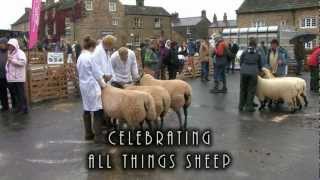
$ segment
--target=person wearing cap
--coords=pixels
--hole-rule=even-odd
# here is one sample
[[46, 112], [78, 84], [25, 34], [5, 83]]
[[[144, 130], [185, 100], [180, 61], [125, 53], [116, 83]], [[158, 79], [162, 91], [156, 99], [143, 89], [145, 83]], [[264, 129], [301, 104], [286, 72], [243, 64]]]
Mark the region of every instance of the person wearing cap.
[[169, 80], [173, 80], [176, 79], [177, 74], [179, 67], [178, 51], [177, 42], [174, 41], [170, 43], [170, 57], [168, 65]]
[[5, 38], [0, 38], [0, 99], [2, 108], [1, 111], [5, 111], [9, 110], [8, 100], [7, 89], [8, 85], [7, 84], [6, 76], [6, 72], [5, 68], [7, 60], [7, 39]]
[[6, 77], [8, 82], [10, 93], [15, 102], [16, 106], [16, 107], [15, 111], [19, 113], [24, 113], [24, 114], [28, 113], [28, 109], [26, 96], [25, 91], [26, 71], [27, 59], [25, 54], [20, 48], [17, 39], [10, 39], [8, 43], [8, 57], [6, 65]]
[[241, 74], [240, 87], [240, 96], [239, 111], [243, 111], [244, 109], [249, 112], [253, 112], [255, 111], [254, 106], [254, 98], [256, 93], [257, 83], [257, 77], [259, 72], [261, 72], [262, 68], [261, 56], [257, 50], [256, 48], [257, 46], [256, 39], [254, 38], [250, 38], [249, 46], [245, 52], [241, 55], [240, 62], [241, 69], [240, 74]]
[[118, 88], [123, 88], [124, 85], [133, 83], [139, 79], [139, 74], [137, 62], [135, 54], [133, 51], [125, 47], [121, 47], [118, 51], [114, 52], [111, 57], [111, 63], [113, 71], [113, 77], [111, 81], [111, 85]]
[[[228, 66], [228, 60], [233, 57], [232, 56], [227, 44], [223, 39], [222, 37], [217, 37], [215, 40], [217, 43], [213, 53], [214, 55], [214, 81], [214, 90], [213, 88], [210, 92], [215, 94], [216, 93], [227, 93], [227, 89], [226, 72], [225, 73], [227, 64]], [[222, 89], [219, 88], [219, 87], [221, 81], [223, 85]]]

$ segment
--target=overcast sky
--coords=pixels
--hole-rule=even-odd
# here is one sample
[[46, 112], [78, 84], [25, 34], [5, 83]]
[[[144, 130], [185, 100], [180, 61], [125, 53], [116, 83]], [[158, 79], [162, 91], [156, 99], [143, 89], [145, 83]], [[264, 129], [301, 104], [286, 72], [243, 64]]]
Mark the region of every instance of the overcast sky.
[[[235, 19], [236, 15], [235, 11], [241, 4], [244, 0], [195, 0], [197, 1], [189, 0], [145, 0], [145, 5], [156, 6], [161, 6], [165, 8], [169, 13], [178, 12], [180, 17], [200, 16], [201, 10], [205, 9], [207, 11], [207, 15], [210, 21], [212, 21], [214, 13], [217, 13], [218, 19], [222, 19], [224, 11], [226, 12], [229, 18]], [[0, 9], [1, 14], [0, 19], [0, 29], [9, 29], [11, 24], [19, 18], [24, 12], [24, 7], [31, 7], [32, 0], [7, 0], [1, 4]], [[135, 4], [135, 0], [120, 0], [125, 4]]]

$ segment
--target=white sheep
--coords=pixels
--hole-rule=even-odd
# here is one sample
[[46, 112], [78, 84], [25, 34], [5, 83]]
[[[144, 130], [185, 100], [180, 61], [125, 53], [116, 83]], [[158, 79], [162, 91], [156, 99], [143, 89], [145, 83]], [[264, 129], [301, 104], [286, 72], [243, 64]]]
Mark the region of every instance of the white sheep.
[[277, 100], [281, 99], [288, 104], [289, 108], [290, 108], [291, 112], [295, 112], [296, 108], [295, 107], [296, 102], [296, 98], [299, 92], [298, 87], [297, 85], [290, 82], [277, 79], [264, 79], [259, 76], [258, 77], [258, 81], [256, 95], [261, 103], [260, 111], [261, 110], [265, 107], [265, 102], [266, 98], [268, 98], [274, 101]]
[[277, 78], [278, 79], [282, 79], [282, 80], [287, 82], [285, 83], [291, 82], [297, 85], [298, 87], [299, 92], [297, 97], [298, 103], [300, 107], [301, 110], [302, 106], [302, 102], [304, 102], [306, 108], [308, 106], [308, 102], [306, 90], [307, 90], [307, 84], [305, 80], [301, 78], [295, 77], [278, 77], [278, 78], [273, 75], [269, 69], [265, 68], [263, 68], [262, 71], [264, 72], [264, 76], [262, 77], [269, 79], [273, 79]]
[[181, 80], [160, 80], [154, 79], [151, 75], [147, 74], [143, 74], [145, 75], [142, 75], [140, 81], [140, 85], [145, 86], [160, 86], [164, 88], [169, 92], [171, 99], [171, 103], [170, 107], [175, 111], [179, 119], [181, 129], [183, 127], [182, 122], [181, 112], [180, 111], [182, 107], [184, 111], [185, 119], [184, 128], [188, 127], [187, 126], [188, 108], [191, 104], [192, 90], [191, 86], [187, 83]]
[[115, 88], [110, 85], [106, 85], [102, 91], [102, 102], [104, 111], [110, 118], [119, 120], [120, 121], [124, 121], [130, 127], [135, 128], [139, 126], [142, 127], [144, 122], [146, 121], [151, 129], [152, 127], [151, 123], [157, 119], [156, 114], [155, 105], [153, 97], [148, 93], [138, 91], [126, 90]]
[[167, 90], [162, 87], [158, 86], [126, 86], [125, 89], [128, 90], [135, 90], [144, 92], [148, 93], [154, 98], [156, 113], [158, 118], [160, 118], [161, 122], [161, 128], [163, 127], [163, 123], [165, 115], [167, 114], [170, 108], [171, 103], [171, 99], [169, 94]]

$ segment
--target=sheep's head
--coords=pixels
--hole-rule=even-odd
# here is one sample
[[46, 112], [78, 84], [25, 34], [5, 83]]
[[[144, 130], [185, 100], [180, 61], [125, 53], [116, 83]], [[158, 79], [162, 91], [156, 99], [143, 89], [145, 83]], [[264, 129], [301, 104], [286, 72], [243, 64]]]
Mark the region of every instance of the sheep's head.
[[270, 70], [266, 68], [262, 68], [262, 72], [261, 75], [260, 73], [261, 77], [268, 79], [272, 79], [276, 77], [271, 73], [271, 71]]
[[142, 74], [144, 75], [140, 76], [141, 77], [139, 81], [139, 86], [142, 82], [143, 85], [143, 82], [152, 80], [153, 79], [155, 78], [151, 75], [149, 74]]

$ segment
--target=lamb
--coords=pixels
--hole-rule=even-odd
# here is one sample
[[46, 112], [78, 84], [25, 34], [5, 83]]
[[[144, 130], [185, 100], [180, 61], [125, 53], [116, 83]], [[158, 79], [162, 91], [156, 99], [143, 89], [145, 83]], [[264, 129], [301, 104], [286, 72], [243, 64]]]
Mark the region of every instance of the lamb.
[[[289, 81], [298, 85], [299, 92], [297, 98], [298, 103], [300, 107], [300, 110], [302, 107], [302, 102], [304, 102], [306, 108], [308, 105], [308, 101], [306, 93], [307, 87], [306, 81], [304, 79], [296, 77], [281, 77], [276, 79], [281, 79], [287, 82], [289, 82]], [[266, 68], [263, 68], [262, 70], [264, 74], [264, 76], [262, 77], [269, 79], [275, 79], [276, 77], [272, 74], [270, 70]]]
[[110, 118], [119, 120], [120, 121], [124, 121], [128, 126], [133, 128], [142, 127], [145, 121], [146, 121], [150, 128], [152, 128], [152, 122], [158, 118], [156, 116], [155, 103], [152, 96], [148, 93], [137, 91], [126, 90], [115, 88], [108, 84], [103, 88], [102, 93], [102, 102], [104, 111]]
[[[192, 89], [190, 85], [185, 82], [181, 80], [158, 80], [154, 79], [151, 75], [147, 74], [143, 74], [145, 75], [142, 75], [140, 81], [139, 80], [140, 85], [145, 86], [160, 86], [164, 88], [169, 92], [171, 99], [171, 104], [170, 106], [173, 111], [175, 111], [178, 117], [180, 124], [181, 129], [182, 127], [186, 128], [187, 126], [188, 108], [191, 104]], [[182, 119], [180, 111], [182, 107], [183, 108], [185, 117], [185, 122], [183, 126], [182, 124]]]
[[154, 99], [156, 112], [157, 118], [160, 118], [161, 122], [161, 128], [163, 127], [163, 123], [165, 115], [167, 114], [170, 108], [171, 103], [171, 99], [169, 94], [167, 90], [162, 87], [158, 86], [128, 86], [124, 88], [127, 90], [135, 90], [145, 92], [150, 94]]
[[298, 86], [297, 85], [290, 82], [277, 79], [264, 79], [259, 76], [258, 75], [258, 80], [257, 91], [256, 95], [261, 103], [261, 105], [260, 110], [264, 109], [266, 97], [272, 100], [277, 100], [281, 99], [289, 105], [290, 110], [294, 113], [296, 110], [295, 106], [296, 100], [296, 98], [299, 92]]

